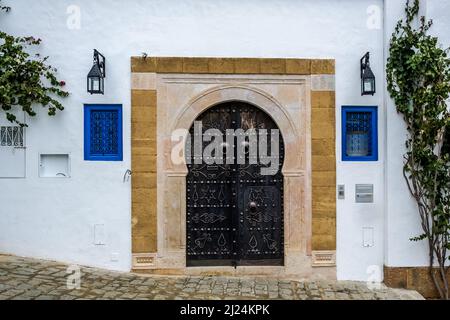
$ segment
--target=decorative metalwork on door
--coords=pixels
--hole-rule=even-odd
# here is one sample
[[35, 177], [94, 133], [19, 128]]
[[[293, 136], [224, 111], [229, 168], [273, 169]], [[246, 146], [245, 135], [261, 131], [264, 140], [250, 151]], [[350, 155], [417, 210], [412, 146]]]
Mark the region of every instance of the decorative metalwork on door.
[[[283, 178], [281, 171], [284, 158], [284, 144], [280, 133], [279, 138], [279, 153], [277, 166], [270, 175], [264, 174], [262, 170], [271, 166], [265, 161], [261, 161], [259, 148], [257, 153], [250, 152], [248, 144], [252, 134], [256, 137], [259, 146], [265, 142], [267, 147], [267, 154], [273, 154], [270, 132], [279, 128], [266, 113], [254, 106], [240, 102], [229, 102], [212, 107], [197, 118], [202, 125], [200, 133], [192, 126], [187, 146], [188, 173], [187, 180], [187, 266], [284, 265]], [[212, 141], [208, 129], [218, 129], [222, 135], [223, 163], [213, 163], [204, 157], [199, 160], [199, 155], [195, 148], [195, 139], [201, 138], [203, 149]], [[261, 139], [260, 133], [269, 132], [267, 141]]]

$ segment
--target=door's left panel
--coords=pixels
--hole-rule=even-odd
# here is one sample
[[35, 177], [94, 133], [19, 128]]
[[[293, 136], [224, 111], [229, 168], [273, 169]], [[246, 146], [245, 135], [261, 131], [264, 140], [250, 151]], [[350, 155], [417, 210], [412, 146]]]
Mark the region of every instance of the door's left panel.
[[[0, 179], [5, 178], [25, 178], [26, 174], [26, 140], [25, 138], [26, 128], [23, 128], [16, 124], [9, 122], [4, 116], [0, 118]], [[23, 123], [26, 118], [22, 112], [16, 115], [18, 120]]]

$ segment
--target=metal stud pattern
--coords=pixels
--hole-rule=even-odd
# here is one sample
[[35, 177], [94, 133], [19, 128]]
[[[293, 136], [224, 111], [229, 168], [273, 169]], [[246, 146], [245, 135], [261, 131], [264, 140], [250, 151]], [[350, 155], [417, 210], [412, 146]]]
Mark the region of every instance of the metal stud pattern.
[[[261, 172], [262, 164], [251, 164], [247, 154], [245, 164], [208, 165], [205, 163], [188, 165], [189, 172], [187, 178], [187, 266], [256, 265], [283, 265], [284, 253], [283, 208], [283, 177], [281, 173], [284, 156], [284, 144], [280, 136], [280, 149], [279, 170], [275, 175], [263, 176]], [[196, 120], [202, 121], [203, 131], [213, 128], [222, 131], [226, 142], [226, 129], [237, 129], [241, 128], [245, 131], [249, 129], [278, 129], [273, 120], [261, 110], [245, 103], [231, 102], [210, 108]], [[234, 136], [235, 148], [226, 147], [226, 157], [237, 158], [236, 143], [238, 137]], [[194, 163], [194, 154], [191, 154], [188, 163]], [[191, 137], [195, 137], [193, 128], [191, 128]], [[204, 146], [210, 144], [205, 141]], [[268, 148], [270, 153], [270, 142]]]

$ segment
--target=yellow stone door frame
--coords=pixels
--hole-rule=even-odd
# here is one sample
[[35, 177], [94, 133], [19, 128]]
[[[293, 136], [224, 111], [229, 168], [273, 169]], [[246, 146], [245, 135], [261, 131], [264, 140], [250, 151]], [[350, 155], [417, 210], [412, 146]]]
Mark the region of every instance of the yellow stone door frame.
[[131, 118], [132, 182], [132, 248], [134, 269], [152, 269], [158, 252], [157, 233], [158, 220], [157, 215], [157, 188], [158, 184], [157, 157], [162, 156], [157, 149], [157, 125], [158, 95], [156, 81], [156, 74], [245, 75], [298, 75], [311, 77], [311, 90], [310, 94], [311, 114], [310, 125], [312, 198], [311, 241], [307, 247], [310, 254], [316, 251], [334, 259], [334, 252], [336, 248], [336, 119], [334, 77], [335, 71], [335, 61], [331, 59], [276, 59], [254, 58], [204, 58], [182, 57], [131, 57]]

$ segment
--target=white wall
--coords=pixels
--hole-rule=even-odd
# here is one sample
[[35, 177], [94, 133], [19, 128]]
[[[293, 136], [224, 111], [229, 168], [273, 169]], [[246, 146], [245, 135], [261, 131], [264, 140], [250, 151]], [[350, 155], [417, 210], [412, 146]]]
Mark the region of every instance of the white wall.
[[[123, 1], [119, 0], [33, 0], [4, 1], [13, 6], [13, 12], [1, 16], [0, 29], [18, 35], [34, 35], [44, 40], [40, 51], [51, 56], [50, 62], [59, 68], [60, 78], [66, 80], [71, 97], [63, 101], [67, 109], [52, 120], [42, 114], [28, 122], [27, 178], [22, 180], [0, 180], [0, 251], [122, 270], [130, 269], [130, 184], [121, 182], [126, 169], [130, 167], [130, 57], [145, 52], [153, 56], [293, 57], [336, 58], [337, 148], [340, 159], [340, 105], [379, 105], [379, 119], [383, 119], [384, 91], [380, 89], [374, 97], [360, 97], [359, 60], [366, 51], [370, 51], [372, 67], [380, 85], [383, 78], [383, 43], [384, 33], [378, 20], [382, 18], [383, 0], [309, 0], [299, 1], [223, 0], [219, 1], [193, 0], [152, 1], [138, 0]], [[338, 278], [364, 280], [368, 278], [367, 269], [370, 265], [383, 266], [384, 186], [383, 168], [384, 150], [384, 126], [380, 123], [380, 161], [373, 163], [338, 163], [338, 184], [346, 184], [346, 199], [338, 201], [337, 244]], [[122, 103], [124, 107], [124, 161], [120, 163], [96, 163], [83, 161], [83, 132], [82, 109], [83, 103]], [[70, 152], [72, 159], [72, 178], [65, 180], [38, 179], [38, 156], [39, 152]], [[85, 88], [85, 77], [91, 66], [93, 48], [99, 49], [107, 58], [108, 72], [105, 97], [89, 96]], [[354, 205], [354, 188], [356, 183], [373, 183], [375, 187], [375, 204]], [[81, 30], [71, 30], [66, 27], [67, 9], [70, 4], [78, 5], [81, 10]], [[93, 246], [93, 224], [106, 224], [108, 238], [106, 246]], [[362, 227], [373, 227], [375, 231], [374, 248], [362, 248]], [[119, 254], [119, 262], [111, 262], [110, 255], [115, 252]]]
[[[419, 243], [408, 240], [421, 234], [420, 222], [416, 204], [410, 195], [405, 181], [402, 174], [403, 163], [404, 145], [406, 138], [406, 131], [401, 117], [397, 113], [394, 104], [386, 92], [387, 128], [387, 138], [386, 151], [387, 159], [385, 172], [386, 176], [385, 233], [386, 240], [385, 249], [385, 264], [392, 267], [413, 266], [428, 266], [428, 253], [425, 240]], [[430, 32], [440, 37], [440, 41], [446, 48], [450, 45], [449, 25], [450, 17], [450, 2], [443, 0], [422, 1], [421, 13], [434, 20], [434, 25]], [[386, 48], [397, 21], [404, 16], [404, 1], [386, 0]]]

